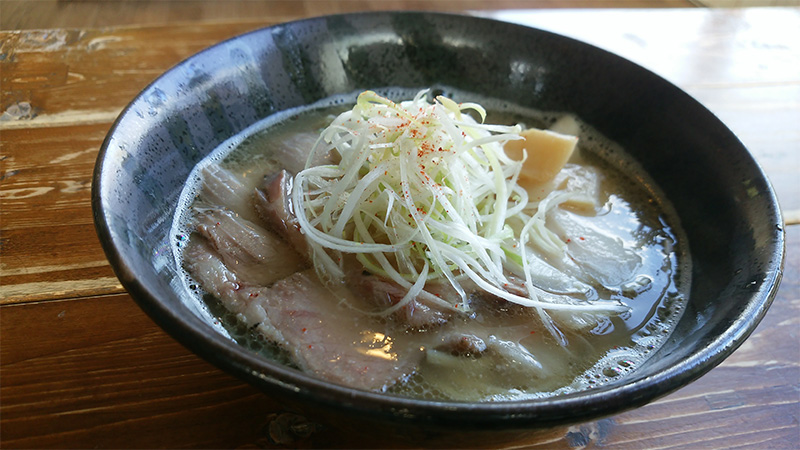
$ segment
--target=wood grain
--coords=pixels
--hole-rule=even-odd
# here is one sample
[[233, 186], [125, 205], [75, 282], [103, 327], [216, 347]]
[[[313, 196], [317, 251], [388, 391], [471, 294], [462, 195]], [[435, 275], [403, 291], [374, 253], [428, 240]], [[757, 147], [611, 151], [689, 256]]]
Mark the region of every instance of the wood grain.
[[123, 291], [106, 260], [95, 233], [90, 202], [91, 176], [99, 148], [109, 128], [109, 123], [90, 125], [75, 125], [68, 127], [38, 127], [3, 130], [3, 161], [0, 217], [3, 255], [0, 274], [0, 303], [62, 298]]
[[219, 447], [236, 446], [255, 440], [265, 411], [280, 409], [265, 396], [199, 360], [167, 336], [145, 316], [126, 294], [109, 297], [26, 304], [4, 308], [1, 319], [4, 340], [29, 343], [27, 345], [3, 346], [0, 395], [2, 399], [2, 439], [4, 448], [85, 447]]
[[93, 27], [208, 21], [252, 20], [256, 18], [266, 21], [287, 21], [302, 17], [370, 10], [427, 10], [448, 11], [554, 8], [669, 8], [682, 8], [695, 6], [694, 2], [687, 0], [453, 0], [265, 0], [261, 1], [239, 0], [191, 0], [160, 0], [71, 1], [57, 0], [3, 0], [0, 4], [0, 29], [35, 29]]
[[[277, 21], [346, 10], [403, 7], [469, 9], [512, 8], [550, 2], [485, 2], [466, 1], [400, 2], [365, 1], [321, 2], [98, 2], [62, 1], [0, 2], [0, 25], [5, 29], [49, 23], [59, 29], [0, 32], [0, 448], [177, 447], [219, 448], [476, 446], [475, 442], [449, 441], [388, 442], [375, 430], [346, 431], [341, 420], [330, 417], [297, 424], [288, 407], [210, 365], [180, 346], [144, 315], [118, 283], [96, 239], [89, 202], [92, 171], [100, 144], [119, 111], [147, 84], [177, 62], [218, 41]], [[800, 9], [705, 10], [701, 9], [577, 11], [485, 11], [481, 14], [531, 25], [579, 38], [621, 54], [678, 84], [714, 112], [743, 140], [774, 183], [787, 220], [787, 255], [784, 280], [772, 308], [755, 333], [729, 359], [698, 381], [650, 405], [596, 421], [551, 430], [503, 445], [528, 448], [671, 448], [800, 448], [800, 194], [798, 149], [800, 145]], [[89, 25], [172, 22], [172, 24], [97, 29]], [[630, 6], [637, 2], [585, 2], [598, 6]]]
[[261, 21], [252, 21], [241, 23], [222, 23], [199, 25], [119, 28], [100, 30], [79, 30], [75, 29], [14, 31], [0, 33], [0, 54], [4, 55], [1, 63], [0, 82], [3, 87], [1, 101], [5, 112], [13, 104], [27, 103], [31, 110], [30, 115], [19, 120], [7, 120], [0, 123], [3, 129], [67, 126], [78, 124], [111, 123], [127, 103], [148, 84], [179, 61], [209, 46], [236, 35], [274, 23]]

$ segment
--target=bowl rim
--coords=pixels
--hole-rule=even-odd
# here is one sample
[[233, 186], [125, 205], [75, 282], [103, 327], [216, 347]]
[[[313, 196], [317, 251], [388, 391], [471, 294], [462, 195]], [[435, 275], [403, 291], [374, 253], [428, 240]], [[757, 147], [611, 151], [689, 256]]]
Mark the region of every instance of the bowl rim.
[[[198, 317], [192, 316], [188, 321], [161, 301], [158, 294], [139, 282], [130, 264], [130, 258], [121, 252], [107, 217], [103, 195], [106, 160], [112, 138], [131, 113], [134, 105], [171, 73], [204, 54], [247, 36], [336, 17], [377, 17], [391, 15], [420, 15], [459, 20], [493, 22], [498, 26], [543, 33], [600, 51], [626, 62], [674, 87], [672, 83], [640, 65], [588, 43], [545, 30], [491, 18], [463, 14], [421, 11], [378, 11], [349, 13], [312, 17], [270, 25], [231, 37], [195, 53], [172, 66], [145, 87], [126, 105], [110, 128], [100, 148], [92, 178], [91, 201], [95, 228], [105, 254], [122, 285], [139, 306], [155, 323], [188, 349], [226, 371], [268, 392], [358, 413], [419, 423], [431, 420], [483, 429], [544, 427], [587, 420], [636, 408], [668, 394], [692, 382], [715, 367], [741, 345], [761, 321], [775, 297], [782, 277], [785, 254], [785, 233], [776, 195], [761, 167], [751, 156], [753, 166], [760, 173], [768, 188], [765, 196], [775, 214], [770, 220], [781, 225], [772, 242], [772, 266], [766, 271], [767, 277], [753, 293], [747, 309], [722, 333], [704, 345], [703, 349], [677, 364], [657, 370], [650, 376], [627, 383], [546, 398], [495, 402], [431, 401], [367, 391], [340, 385], [270, 362], [215, 332]], [[707, 108], [676, 87], [702, 108]]]

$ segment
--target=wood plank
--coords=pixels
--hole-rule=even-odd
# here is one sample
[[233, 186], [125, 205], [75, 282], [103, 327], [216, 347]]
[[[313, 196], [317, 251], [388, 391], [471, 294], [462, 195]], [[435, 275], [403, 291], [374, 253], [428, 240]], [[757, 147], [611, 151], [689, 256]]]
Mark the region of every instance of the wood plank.
[[4, 303], [94, 295], [124, 291], [106, 260], [95, 232], [91, 207], [91, 177], [98, 151], [110, 124], [101, 124], [65, 127], [49, 127], [3, 131], [3, 157], [0, 175], [0, 239], [3, 254], [0, 263], [0, 303]]
[[99, 150], [110, 124], [36, 129], [7, 130], [3, 132], [2, 190], [0, 196], [3, 206], [0, 216], [4, 230], [26, 230], [32, 227], [52, 225], [51, 221], [42, 220], [44, 216], [58, 217], [58, 224], [68, 226], [92, 224], [91, 205], [91, 177]]
[[[18, 448], [43, 447], [208, 447], [269, 446], [268, 425], [275, 415], [289, 412], [284, 406], [197, 358], [171, 339], [146, 317], [126, 294], [85, 299], [0, 306], [0, 322], [4, 342], [26, 342], [26, 345], [4, 345], [0, 347], [0, 398], [0, 446]], [[800, 280], [786, 278], [770, 311], [755, 333], [729, 359], [698, 381], [650, 405], [612, 417], [555, 430], [517, 444], [533, 448], [569, 448], [591, 446], [616, 449], [635, 448], [731, 448], [739, 446], [759, 448], [792, 448], [797, 442], [800, 407], [797, 388], [800, 384], [800, 338]], [[328, 423], [321, 423], [321, 429], [291, 445], [305, 447], [385, 447], [399, 445], [367, 430], [356, 436]], [[786, 273], [800, 272], [800, 254], [792, 252], [786, 262]], [[789, 248], [800, 247], [800, 227], [788, 228]]]
[[2, 345], [2, 407], [2, 447], [68, 448], [103, 447], [218, 447], [237, 446], [256, 440], [266, 411], [277, 410], [278, 406], [252, 388], [225, 374], [193, 356], [157, 328], [126, 295], [87, 300], [40, 303], [4, 307], [1, 318], [4, 342], [28, 342], [29, 345]]
[[382, 0], [375, 1], [355, 0], [334, 1], [306, 0], [267, 0], [263, 1], [229, 0], [222, 2], [210, 0], [148, 2], [147, 7], [142, 7], [142, 2], [135, 0], [104, 2], [37, 0], [33, 3], [28, 0], [4, 0], [0, 5], [0, 30], [118, 26], [134, 24], [156, 24], [191, 21], [248, 20], [255, 18], [274, 21], [288, 21], [296, 18], [336, 13], [370, 10], [424, 10], [457, 11], [489, 9], [534, 8], [597, 8], [620, 7], [636, 8], [693, 7], [694, 3], [688, 0], [494, 0], [489, 2], [482, 0]]
[[119, 28], [86, 30], [36, 30], [24, 32], [0, 32], [0, 68], [0, 83], [3, 87], [0, 102], [6, 112], [14, 105], [23, 105], [30, 108], [31, 114], [23, 119], [0, 121], [0, 130], [24, 127], [75, 125], [86, 123], [111, 123], [125, 105], [148, 84], [176, 63], [205, 48], [233, 36], [270, 24], [269, 21], [199, 25]]

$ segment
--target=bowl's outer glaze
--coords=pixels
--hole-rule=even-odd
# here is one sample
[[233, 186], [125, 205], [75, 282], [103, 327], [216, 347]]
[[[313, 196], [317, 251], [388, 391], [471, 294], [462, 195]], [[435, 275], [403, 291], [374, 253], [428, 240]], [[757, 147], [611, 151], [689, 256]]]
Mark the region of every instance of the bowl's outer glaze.
[[[583, 420], [639, 406], [690, 382], [717, 365], [747, 338], [766, 312], [776, 292], [782, 272], [784, 233], [775, 195], [761, 170], [737, 138], [711, 113], [675, 86], [630, 62], [589, 45], [543, 31], [474, 17], [425, 13], [370, 13], [316, 18], [266, 28], [225, 41], [186, 60], [153, 82], [123, 111], [102, 146], [94, 176], [93, 203], [96, 226], [105, 251], [121, 282], [146, 312], [179, 341], [203, 357], [268, 392], [319, 405], [334, 405], [352, 413], [452, 428], [529, 428]], [[216, 333], [201, 310], [182, 289], [170, 245], [170, 228], [178, 196], [192, 167], [222, 142], [267, 115], [338, 94], [388, 86], [448, 88], [490, 95], [513, 103], [544, 110], [571, 111], [626, 148], [652, 176], [675, 207], [686, 230], [693, 258], [693, 283], [689, 305], [671, 338], [645, 365], [621, 381], [587, 392], [538, 401], [479, 404], [432, 402], [386, 396], [333, 385], [264, 360]]]

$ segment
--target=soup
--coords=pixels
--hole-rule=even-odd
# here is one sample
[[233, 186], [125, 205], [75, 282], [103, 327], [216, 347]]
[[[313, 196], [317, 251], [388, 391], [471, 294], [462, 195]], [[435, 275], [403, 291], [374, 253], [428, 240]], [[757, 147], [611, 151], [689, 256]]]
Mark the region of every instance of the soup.
[[[435, 400], [496, 401], [544, 397], [587, 389], [621, 378], [641, 364], [667, 337], [683, 310], [690, 282], [689, 253], [675, 213], [647, 176], [621, 149], [570, 114], [540, 112], [455, 91], [444, 97], [395, 90], [375, 93], [339, 97], [268, 118], [223, 145], [197, 166], [188, 181], [174, 225], [176, 259], [186, 270], [186, 287], [218, 322], [220, 331], [262, 355], [328, 380], [357, 388]], [[413, 99], [395, 104], [386, 98]], [[458, 104], [449, 98], [480, 102]]]

